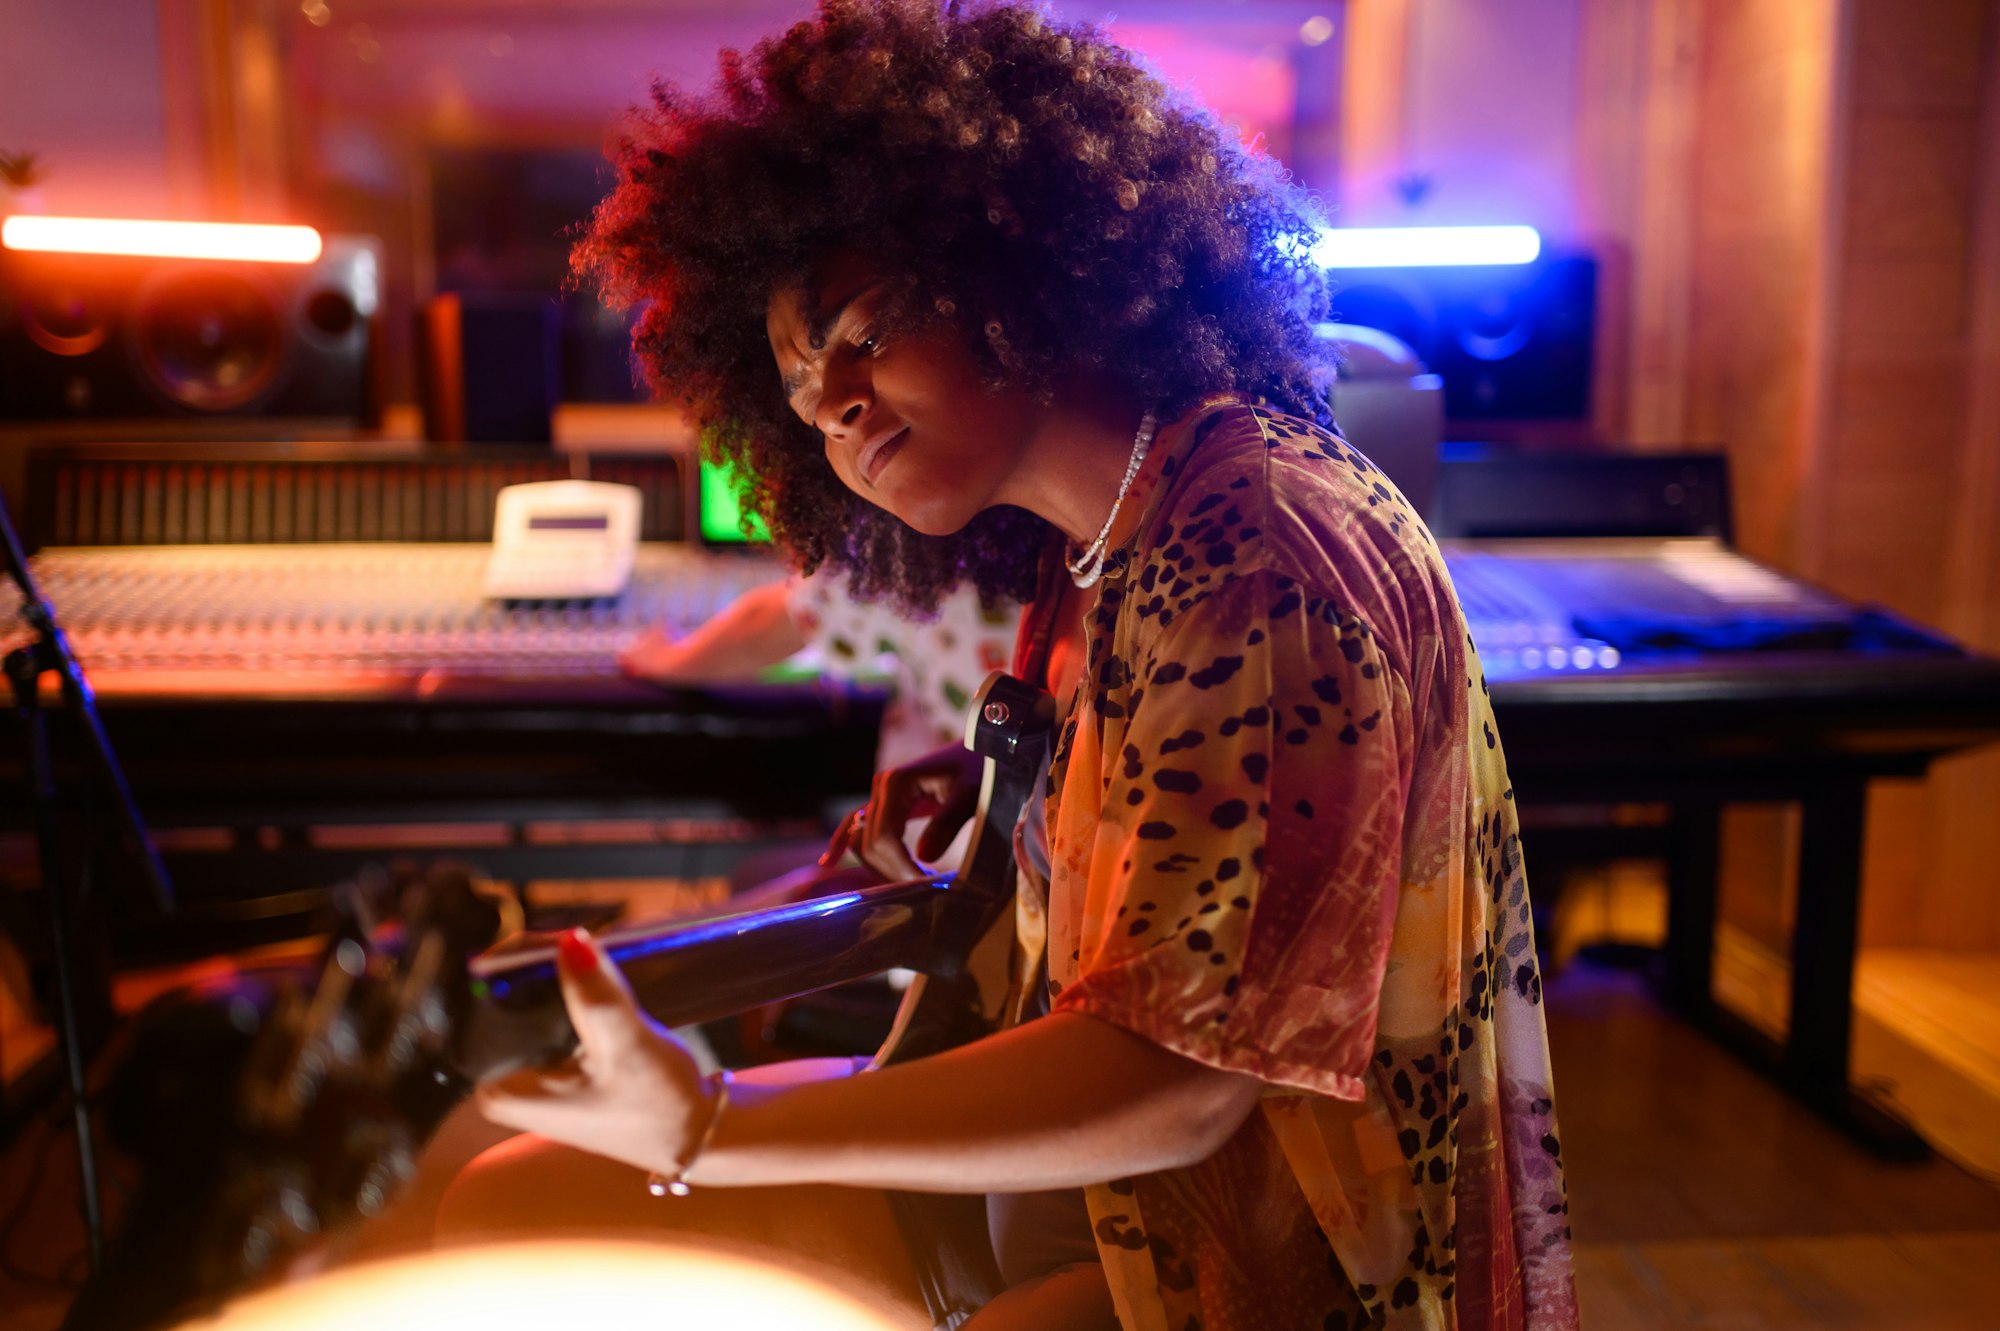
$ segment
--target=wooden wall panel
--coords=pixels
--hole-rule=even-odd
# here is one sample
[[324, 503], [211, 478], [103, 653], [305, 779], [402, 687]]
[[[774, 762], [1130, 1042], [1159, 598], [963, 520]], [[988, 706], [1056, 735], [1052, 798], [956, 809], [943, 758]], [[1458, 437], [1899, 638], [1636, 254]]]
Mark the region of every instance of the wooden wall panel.
[[1408, 152], [1407, 93], [1411, 27], [1410, 0], [1347, 0], [1343, 27], [1340, 166], [1343, 179], [1336, 198], [1344, 207], [1377, 182], [1392, 179], [1407, 169]]
[[1719, 909], [1725, 921], [1769, 949], [1785, 954], [1796, 917], [1796, 882], [1799, 815], [1796, 805], [1744, 804], [1724, 809], [1718, 858]]
[[1689, 434], [1687, 400], [1691, 324], [1694, 196], [1690, 189], [1696, 141], [1702, 0], [1593, 0], [1581, 13], [1576, 214], [1582, 242], [1600, 256], [1599, 332], [1593, 390], [1593, 435], [1600, 441], [1649, 451], [1682, 448], [1696, 442]]
[[1969, 244], [1978, 148], [1979, 63], [1985, 6], [1966, 0], [1913, 7], [1890, 0], [1857, 0], [1855, 61], [1847, 94], [1853, 123], [1844, 178], [1845, 238], [1835, 276], [1839, 320], [1830, 366], [1834, 387], [1825, 431], [1816, 573], [1846, 595], [1893, 605], [1929, 623], [1940, 622], [1958, 458], [1964, 446], [1968, 398]]
[[[1944, 628], [1985, 651], [2000, 651], [2000, 0], [1850, 0], [1800, 5], [1778, 0], [1606, 0], [1585, 10], [1580, 112], [1579, 147], [1581, 211], [1594, 237], [1628, 255], [1629, 299], [1603, 343], [1621, 355], [1598, 427], [1610, 444], [1649, 449], [1708, 441], [1725, 445], [1732, 461], [1740, 542], [1753, 555]], [[1930, 781], [1883, 783], [1871, 795], [1863, 941], [1875, 944], [2000, 948], [2000, 751], [1943, 762]], [[1723, 849], [1726, 909], [1739, 926], [1768, 937], [1789, 921], [1787, 818], [1772, 810], [1745, 810], [1730, 819]]]
[[[1969, 252], [1966, 427], [1951, 518], [1944, 584], [1943, 625], [1977, 648], [2000, 655], [2000, 3], [1986, 5], [1977, 154]], [[2000, 748], [1941, 763], [1932, 780], [1932, 833], [1937, 852], [1920, 910], [1920, 937], [1948, 945], [2000, 950]], [[1978, 48], [1967, 42], [1965, 50], [1936, 53], [1939, 67], [1962, 79], [1962, 61]]]
[[1947, 578], [1946, 625], [1987, 651], [2000, 652], [2000, 6], [1989, 5], [1986, 29], [1975, 196], [1972, 203], [1967, 359], [1969, 384], [1966, 445], [1961, 465]]
[[1915, 945], [2000, 952], [2000, 864], [2000, 753], [1990, 749], [1940, 762], [1926, 785], [1922, 843], [1932, 850], [1908, 909], [1877, 930], [1864, 930], [1863, 941], [1869, 943], [1909, 938]]
[[[1831, 383], [1809, 571], [1849, 597], [1875, 601], [1976, 640], [1980, 607], [2000, 597], [2000, 582], [1969, 544], [1996, 519], [1959, 501], [1992, 444], [1974, 430], [1974, 335], [1981, 297], [1974, 248], [1981, 176], [1996, 169], [1983, 142], [1982, 108], [2000, 94], [1988, 72], [1996, 8], [1990, 0], [1942, 0], [1916, 7], [1893, 0], [1854, 0], [1855, 52], [1844, 95], [1851, 126], [1843, 177], [1844, 241], [1832, 277], [1839, 314], [1829, 360]], [[1993, 818], [1996, 758], [1979, 755], [1941, 765], [1924, 783], [1885, 783], [1870, 800], [1864, 943], [1990, 948], [2000, 944], [1994, 899], [2000, 892], [2000, 819]]]
[[1819, 381], [1824, 295], [1820, 281], [1837, 218], [1826, 209], [1836, 126], [1831, 114], [1839, 32], [1838, 7], [1776, 0], [1708, 0], [1702, 7], [1693, 176], [1692, 313], [1687, 422], [1691, 436], [1721, 442], [1730, 454], [1739, 543], [1752, 555], [1796, 568], [1801, 546], [1800, 509], [1817, 444], [1810, 427]]
[[297, 9], [273, 0], [156, 0], [167, 172], [176, 206], [188, 215], [220, 220], [290, 221], [300, 200], [293, 195], [288, 148], [292, 109], [284, 68], [285, 35], [300, 23]]

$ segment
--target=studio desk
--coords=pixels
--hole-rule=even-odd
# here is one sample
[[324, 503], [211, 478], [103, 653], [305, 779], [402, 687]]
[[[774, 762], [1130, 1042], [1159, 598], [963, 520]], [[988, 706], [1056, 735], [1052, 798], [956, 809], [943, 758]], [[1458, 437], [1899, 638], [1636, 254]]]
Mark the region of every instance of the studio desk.
[[[1865, 610], [1743, 558], [1712, 537], [1447, 542], [1447, 557], [1482, 656], [1523, 817], [1537, 808], [1651, 801], [1667, 805], [1668, 922], [1662, 961], [1664, 995], [1677, 1009], [1774, 1073], [1785, 1087], [1869, 1143], [1892, 1154], [1916, 1147], [1900, 1124], [1848, 1089], [1848, 1069], [1867, 786], [1877, 777], [1921, 777], [1937, 757], [2000, 739], [2000, 664], [1880, 612]], [[1797, 905], [1791, 952], [1790, 1024], [1781, 1048], [1713, 1000], [1720, 817], [1725, 804], [1780, 801], [1798, 805]], [[1532, 883], [1536, 842], [1525, 837]]]
[[[108, 728], [195, 906], [317, 884], [383, 852], [383, 828], [422, 827], [426, 854], [458, 853], [503, 878], [715, 872], [756, 843], [822, 832], [829, 804], [864, 795], [882, 697], [817, 682], [716, 691], [664, 690], [618, 677], [616, 649], [651, 622], [690, 626], [779, 569], [767, 562], [660, 540], [643, 545], [632, 586], [615, 604], [494, 606], [479, 599], [480, 544], [378, 541], [44, 548], [34, 566], [91, 672]], [[1445, 540], [1446, 555], [1482, 658], [1522, 809], [1643, 802], [1668, 805], [1669, 927], [1663, 962], [1665, 995], [1680, 1011], [1762, 1062], [1788, 1090], [1880, 1148], [1910, 1146], [1902, 1127], [1849, 1092], [1847, 1070], [1867, 782], [1879, 777], [1920, 777], [1936, 757], [2000, 738], [2000, 665], [1890, 616], [1865, 610], [1747, 560], [1715, 533], [1659, 537]], [[1790, 1030], [1780, 1049], [1712, 1000], [1718, 825], [1725, 804], [1792, 801], [1801, 808]], [[71, 539], [125, 529], [109, 517]], [[458, 824], [480, 838], [454, 845]]]
[[[615, 653], [646, 626], [693, 627], [752, 586], [783, 576], [774, 559], [684, 544], [679, 460], [661, 455], [587, 459], [504, 451], [436, 456], [347, 444], [45, 446], [29, 456], [23, 513], [36, 574], [88, 669], [107, 728], [178, 887], [182, 920], [214, 924], [296, 912], [362, 863], [457, 857], [502, 880], [711, 879], [764, 846], [819, 838], [868, 789], [884, 692], [811, 677], [726, 689], [667, 689], [622, 678]], [[596, 603], [488, 603], [479, 591], [499, 488], [578, 474], [639, 487], [646, 501], [635, 576], [622, 598]], [[0, 790], [22, 790], [22, 751], [9, 716], [0, 719]], [[18, 847], [28, 818], [18, 800], [0, 797], [0, 829]], [[75, 730], [55, 720], [68, 775], [81, 773]], [[17, 632], [11, 597], [0, 597], [0, 641]], [[98, 856], [100, 877], [119, 872], [119, 855]]]
[[690, 629], [750, 587], [783, 575], [773, 561], [656, 543], [641, 546], [632, 583], [616, 602], [492, 603], [480, 597], [483, 545], [391, 543], [43, 550], [30, 563], [89, 674], [106, 727], [180, 890], [183, 908], [195, 915], [276, 909], [279, 895], [322, 887], [364, 863], [401, 855], [463, 858], [499, 879], [700, 878], [720, 874], [759, 845], [824, 835], [834, 804], [866, 798], [883, 694], [816, 678], [727, 689], [671, 689], [628, 680], [617, 671], [617, 650], [650, 624]]

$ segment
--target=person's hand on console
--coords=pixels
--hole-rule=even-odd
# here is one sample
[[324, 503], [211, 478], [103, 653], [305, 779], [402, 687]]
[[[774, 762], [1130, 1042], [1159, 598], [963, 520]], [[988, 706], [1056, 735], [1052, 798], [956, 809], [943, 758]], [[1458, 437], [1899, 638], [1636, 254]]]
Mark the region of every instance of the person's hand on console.
[[671, 682], [677, 679], [683, 653], [679, 639], [663, 627], [656, 626], [646, 630], [620, 650], [617, 660], [620, 671], [628, 677], [659, 682]]
[[[830, 866], [848, 851], [888, 882], [923, 877], [933, 871], [925, 866], [942, 855], [977, 808], [983, 772], [983, 759], [960, 745], [950, 745], [904, 765], [875, 774], [869, 803], [849, 814], [836, 829], [820, 864]], [[905, 838], [910, 822], [926, 817], [930, 820], [919, 837], [913, 854]]]
[[783, 581], [752, 588], [695, 629], [677, 637], [661, 626], [646, 630], [620, 650], [618, 661], [621, 671], [629, 677], [667, 685], [688, 686], [744, 683], [802, 649], [806, 641], [788, 611], [789, 585]]

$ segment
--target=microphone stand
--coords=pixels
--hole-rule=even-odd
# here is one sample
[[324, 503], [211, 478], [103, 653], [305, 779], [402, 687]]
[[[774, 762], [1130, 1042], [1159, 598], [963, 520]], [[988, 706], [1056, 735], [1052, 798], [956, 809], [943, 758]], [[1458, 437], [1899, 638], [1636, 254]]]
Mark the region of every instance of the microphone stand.
[[56, 673], [64, 705], [83, 730], [93, 767], [113, 805], [121, 840], [138, 866], [154, 905], [164, 915], [174, 910], [174, 891], [158, 852], [141, 819], [96, 708], [92, 691], [49, 605], [41, 598], [0, 492], [0, 561], [23, 595], [20, 616], [36, 637], [6, 656], [4, 665], [27, 742], [39, 867], [54, 956], [61, 1045], [72, 1100], [90, 1267], [95, 1273], [102, 1261], [103, 1226], [95, 1144], [89, 1116], [80, 1004], [68, 886], [61, 864], [61, 807], [40, 688], [41, 675]]

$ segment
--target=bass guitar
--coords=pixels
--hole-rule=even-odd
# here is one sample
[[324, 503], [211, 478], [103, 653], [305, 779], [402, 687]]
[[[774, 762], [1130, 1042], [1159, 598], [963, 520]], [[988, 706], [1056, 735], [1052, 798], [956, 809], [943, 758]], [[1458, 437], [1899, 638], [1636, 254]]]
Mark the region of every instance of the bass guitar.
[[[66, 1331], [131, 1331], [183, 1322], [278, 1274], [333, 1232], [390, 1206], [440, 1122], [479, 1082], [521, 1066], [558, 1061], [575, 1047], [547, 941], [493, 948], [499, 916], [460, 868], [395, 880], [384, 873], [342, 886], [337, 920], [316, 968], [249, 973], [164, 998], [138, 1018], [106, 1100], [109, 1133], [140, 1165], [139, 1185], [103, 1265], [85, 1284], [64, 1323]], [[973, 700], [965, 742], [986, 761], [975, 827], [960, 871], [703, 921], [613, 932], [600, 938], [653, 1018], [671, 1026], [707, 1021], [899, 967], [917, 973], [877, 1063], [920, 1057], [990, 1030], [967, 959], [1012, 905], [1014, 827], [1041, 780], [1055, 709], [1050, 696], [996, 671]], [[898, 1194], [892, 1200], [936, 1326], [956, 1327], [997, 1290], [980, 1198]]]

